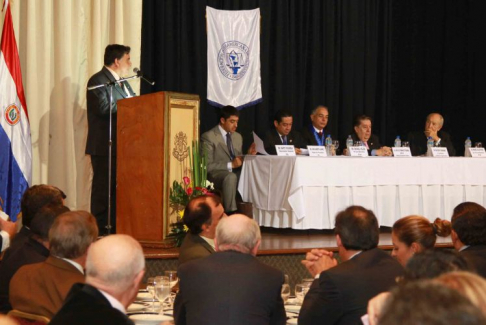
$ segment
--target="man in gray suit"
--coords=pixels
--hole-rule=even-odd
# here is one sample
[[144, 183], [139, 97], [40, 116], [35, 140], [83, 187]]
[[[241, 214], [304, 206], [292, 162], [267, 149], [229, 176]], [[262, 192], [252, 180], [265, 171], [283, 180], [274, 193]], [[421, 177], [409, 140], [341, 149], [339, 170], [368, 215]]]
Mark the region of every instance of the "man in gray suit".
[[243, 161], [242, 154], [242, 146], [243, 142], [242, 137], [236, 130], [238, 125], [239, 113], [235, 107], [231, 106], [226, 106], [221, 109], [220, 114], [219, 124], [210, 130], [204, 133], [201, 138], [208, 155], [207, 164], [208, 180], [214, 183], [216, 189], [222, 190], [223, 194], [223, 204], [224, 208], [227, 213], [233, 212], [237, 210], [236, 201], [235, 199], [238, 179]]

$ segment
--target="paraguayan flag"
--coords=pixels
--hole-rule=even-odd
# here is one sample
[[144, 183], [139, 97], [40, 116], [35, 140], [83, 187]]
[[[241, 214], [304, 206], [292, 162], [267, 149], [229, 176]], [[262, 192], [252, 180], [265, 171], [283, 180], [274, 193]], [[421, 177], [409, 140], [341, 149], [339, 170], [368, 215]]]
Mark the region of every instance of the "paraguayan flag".
[[217, 10], [207, 6], [208, 61], [208, 74], [207, 97], [210, 104], [217, 107], [231, 105], [239, 109], [256, 104], [262, 101], [260, 66], [260, 9], [240, 11], [233, 11]]

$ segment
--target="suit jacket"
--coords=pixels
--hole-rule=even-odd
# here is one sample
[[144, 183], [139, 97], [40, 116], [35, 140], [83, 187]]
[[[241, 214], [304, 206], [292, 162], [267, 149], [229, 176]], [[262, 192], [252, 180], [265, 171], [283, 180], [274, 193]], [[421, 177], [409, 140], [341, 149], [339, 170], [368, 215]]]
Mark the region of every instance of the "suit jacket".
[[73, 285], [78, 282], [84, 282], [84, 274], [68, 262], [56, 257], [50, 256], [45, 262], [22, 266], [14, 275], [10, 283], [10, 302], [13, 309], [44, 316], [50, 318], [60, 309], [69, 291]]
[[192, 233], [187, 233], [180, 248], [179, 253], [179, 266], [189, 261], [206, 257], [214, 253], [215, 252], [212, 246], [209, 244], [202, 238], [198, 235], [190, 234]]
[[188, 262], [178, 268], [178, 273], [180, 280], [180, 290], [175, 300], [174, 311], [175, 324], [179, 325], [186, 324], [219, 324], [232, 325], [286, 324], [286, 316], [281, 295], [281, 288], [284, 279], [282, 272], [260, 262], [252, 255], [231, 251], [217, 252], [206, 258]]
[[[207, 152], [207, 168], [208, 176], [213, 177], [219, 171], [228, 171], [228, 163], [232, 160], [227, 146], [218, 126], [218, 125], [210, 130], [202, 134], [201, 139]], [[243, 142], [242, 137], [239, 133], [235, 132], [231, 135], [235, 156], [242, 156], [242, 146]]]
[[[407, 137], [408, 143], [409, 141], [411, 151], [413, 156], [418, 156], [427, 154], [427, 138], [424, 133], [424, 131], [416, 131], [414, 132], [410, 132]], [[456, 152], [451, 140], [450, 135], [446, 132], [439, 130], [438, 135], [441, 140], [439, 146], [442, 147], [446, 147], [450, 156], [455, 156]]]
[[77, 283], [73, 285], [62, 307], [56, 315], [51, 319], [50, 325], [63, 325], [67, 324], [74, 325], [107, 325], [134, 325], [134, 323], [124, 314], [111, 306], [109, 302], [98, 289], [90, 285]]
[[[85, 153], [91, 155], [108, 156], [109, 123], [110, 101], [110, 89], [107, 87], [91, 90], [87, 90], [87, 105], [88, 127], [88, 133]], [[117, 121], [117, 109], [116, 102], [127, 97], [127, 95], [123, 88], [117, 82], [113, 88], [113, 99], [114, 105], [112, 117], [112, 155], [116, 157]], [[115, 79], [109, 70], [104, 66], [102, 70], [92, 76], [89, 80], [87, 86], [92, 86], [115, 81]], [[136, 96], [133, 90], [127, 81], [123, 81], [124, 84], [132, 96]]]
[[15, 273], [24, 265], [37, 263], [45, 261], [49, 255], [49, 250], [32, 238], [28, 238], [23, 245], [16, 245], [6, 250], [4, 257], [0, 266], [0, 311], [5, 312], [12, 310], [9, 301], [9, 288], [10, 282]]
[[[272, 129], [267, 132], [265, 136], [264, 142], [265, 150], [268, 154], [275, 155], [277, 154], [276, 150], [275, 145], [283, 145], [282, 140], [279, 134], [276, 129]], [[306, 146], [302, 138], [299, 133], [292, 131], [287, 135], [287, 145], [293, 145], [297, 148], [303, 148]]]
[[[303, 128], [300, 132], [304, 146], [310, 145], [317, 146], [318, 144], [313, 132], [311, 131], [313, 127], [312, 124], [308, 125], [308, 126]], [[326, 129], [323, 130], [324, 136], [324, 142], [326, 137], [330, 134]], [[332, 139], [332, 134], [331, 137]]]
[[403, 274], [403, 269], [400, 264], [387, 253], [376, 248], [361, 253], [349, 260], [321, 273], [319, 278], [314, 281], [309, 291], [305, 297], [299, 317], [299, 325], [316, 324], [362, 324], [360, 317], [367, 313], [367, 305], [369, 300], [378, 294], [389, 290], [396, 283], [395, 279]]
[[[379, 137], [373, 134], [372, 133], [368, 141], [367, 142], [369, 148], [368, 149], [368, 153], [371, 157], [371, 154], [372, 150], [376, 150], [381, 148], [383, 146], [380, 144]], [[357, 135], [353, 132], [351, 136], [352, 136], [353, 141], [360, 141], [360, 140]], [[344, 148], [346, 145], [346, 141], [344, 141], [343, 144]]]
[[480, 275], [486, 279], [486, 245], [472, 245], [461, 251], [460, 254], [464, 256], [470, 266]]

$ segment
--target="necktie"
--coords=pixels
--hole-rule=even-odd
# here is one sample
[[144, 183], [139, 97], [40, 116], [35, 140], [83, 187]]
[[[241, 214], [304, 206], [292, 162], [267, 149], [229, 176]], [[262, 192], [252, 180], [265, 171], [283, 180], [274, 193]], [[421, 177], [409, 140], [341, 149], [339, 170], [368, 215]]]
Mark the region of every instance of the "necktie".
[[369, 151], [369, 147], [367, 142], [365, 140], [364, 144], [367, 150], [368, 149]]
[[282, 141], [283, 145], [287, 145], [287, 140], [286, 136], [282, 136]]
[[323, 133], [322, 131], [319, 131], [318, 134], [319, 137], [322, 137]]
[[226, 141], [231, 160], [233, 160], [235, 157], [232, 141], [231, 134], [229, 131], [226, 135], [227, 141]]

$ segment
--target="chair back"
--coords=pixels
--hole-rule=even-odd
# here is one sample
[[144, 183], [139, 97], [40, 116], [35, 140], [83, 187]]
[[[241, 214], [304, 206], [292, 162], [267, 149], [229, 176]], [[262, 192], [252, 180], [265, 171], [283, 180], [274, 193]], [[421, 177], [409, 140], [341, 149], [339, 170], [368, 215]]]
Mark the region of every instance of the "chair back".
[[44, 325], [49, 323], [50, 319], [44, 316], [24, 312], [17, 310], [13, 309], [7, 315], [13, 318], [21, 325]]

